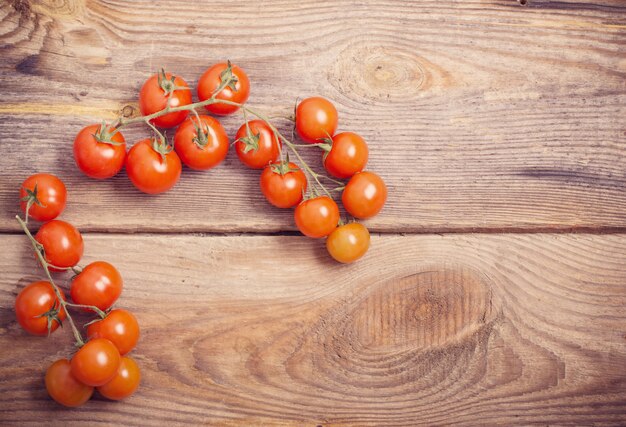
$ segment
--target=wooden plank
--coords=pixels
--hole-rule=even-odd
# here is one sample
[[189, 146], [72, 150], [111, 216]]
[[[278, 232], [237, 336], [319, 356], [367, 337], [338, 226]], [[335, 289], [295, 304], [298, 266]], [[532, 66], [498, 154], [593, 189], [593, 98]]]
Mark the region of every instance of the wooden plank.
[[87, 260], [106, 259], [118, 266], [127, 283], [119, 305], [136, 312], [143, 334], [135, 353], [145, 377], [139, 393], [121, 404], [95, 399], [77, 410], [61, 411], [46, 396], [41, 380], [45, 368], [52, 361], [69, 353], [69, 333], [61, 331], [49, 339], [26, 336], [15, 322], [12, 305], [19, 288], [39, 276], [24, 236], [3, 236], [0, 261], [0, 347], [3, 361], [0, 371], [0, 420], [8, 424], [44, 422], [61, 425], [94, 421], [128, 425], [198, 424], [241, 425], [445, 425], [453, 422], [469, 425], [500, 424], [624, 424], [626, 420], [626, 235], [565, 235], [559, 234], [374, 236], [372, 250], [362, 262], [347, 267], [332, 262], [324, 253], [320, 242], [292, 236], [138, 236], [86, 235]]
[[[0, 231], [18, 230], [13, 218], [17, 187], [27, 174], [48, 170], [65, 178], [70, 188], [71, 205], [65, 217], [84, 230], [153, 231], [273, 232], [294, 229], [290, 212], [279, 212], [269, 206], [256, 190], [258, 173], [243, 169], [232, 152], [224, 165], [206, 174], [187, 171], [176, 190], [156, 198], [137, 193], [123, 176], [101, 183], [81, 177], [71, 159], [71, 141], [81, 126], [137, 107], [135, 100], [143, 79], [160, 66], [183, 75], [191, 85], [209, 64], [228, 57], [246, 68], [254, 84], [250, 102], [272, 115], [289, 115], [295, 98], [318, 94], [331, 98], [339, 106], [341, 129], [361, 132], [371, 145], [370, 168], [384, 176], [391, 190], [387, 208], [368, 224], [375, 231], [547, 230], [562, 229], [624, 230], [626, 226], [626, 191], [625, 146], [626, 8], [622, 1], [564, 2], [528, 0], [525, 7], [512, 0], [445, 2], [437, 1], [409, 2], [378, 0], [365, 2], [272, 0], [249, 14], [250, 3], [231, 1], [208, 5], [190, 1], [93, 1], [3, 2], [0, 8], [1, 79], [0, 132], [2, 163], [0, 170]], [[223, 121], [232, 136], [242, 120], [239, 116]], [[146, 132], [135, 128], [126, 135], [133, 142]], [[280, 128], [288, 131], [288, 123], [280, 120]]]

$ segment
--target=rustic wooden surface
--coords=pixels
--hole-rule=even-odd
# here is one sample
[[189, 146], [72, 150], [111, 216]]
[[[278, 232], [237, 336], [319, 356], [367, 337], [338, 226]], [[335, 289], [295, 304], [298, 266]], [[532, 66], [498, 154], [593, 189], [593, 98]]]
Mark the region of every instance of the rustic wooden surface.
[[[626, 5], [623, 0], [309, 1], [274, 0], [261, 2], [7, 0], [0, 2], [0, 242], [0, 423], [8, 425], [47, 423], [275, 425], [333, 425], [626, 424]], [[258, 173], [243, 169], [232, 152], [222, 166], [205, 174], [186, 170], [175, 190], [155, 198], [135, 191], [124, 174], [104, 182], [87, 179], [76, 170], [70, 153], [73, 136], [86, 124], [137, 112], [136, 92], [147, 75], [162, 66], [185, 77], [192, 87], [207, 65], [228, 57], [247, 70], [253, 84], [250, 103], [273, 116], [285, 132], [295, 98], [319, 94], [332, 99], [339, 109], [341, 129], [360, 132], [370, 144], [370, 168], [385, 177], [391, 193], [385, 210], [366, 224], [375, 232], [370, 253], [358, 264], [343, 267], [330, 261], [321, 243], [293, 235], [291, 212], [270, 208], [257, 190]], [[70, 335], [59, 331], [49, 340], [28, 337], [17, 327], [12, 308], [17, 291], [40, 275], [14, 220], [18, 185], [30, 172], [56, 172], [69, 186], [70, 202], [63, 218], [79, 226], [86, 238], [85, 262], [102, 258], [119, 266], [127, 284], [119, 304], [136, 312], [144, 333], [135, 354], [145, 374], [140, 392], [121, 404], [97, 399], [76, 410], [61, 409], [46, 397], [41, 375], [49, 362], [68, 353]], [[241, 116], [222, 121], [232, 136], [241, 123]], [[125, 134], [132, 143], [147, 132], [135, 127]], [[314, 152], [306, 156], [319, 166]]]

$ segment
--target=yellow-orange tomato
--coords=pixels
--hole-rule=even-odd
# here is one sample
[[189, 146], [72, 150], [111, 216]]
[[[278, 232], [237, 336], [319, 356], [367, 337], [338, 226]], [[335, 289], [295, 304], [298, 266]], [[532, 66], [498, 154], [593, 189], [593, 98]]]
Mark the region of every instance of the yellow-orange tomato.
[[375, 173], [364, 171], [356, 174], [350, 179], [343, 192], [342, 197], [342, 201], [345, 208], [352, 216], [362, 219], [371, 217], [377, 214], [383, 207], [387, 198], [387, 189], [383, 180]]
[[114, 378], [107, 383], [97, 388], [98, 391], [105, 397], [112, 400], [119, 400], [128, 397], [134, 393], [139, 386], [141, 375], [139, 367], [133, 359], [127, 356], [122, 357], [118, 371]]
[[362, 257], [368, 250], [370, 242], [370, 235], [368, 229], [360, 223], [354, 222], [337, 227], [328, 237], [326, 241], [326, 246], [329, 254], [337, 261], [343, 263], [350, 263], [355, 261]]
[[55, 401], [62, 405], [69, 407], [77, 407], [89, 400], [93, 393], [93, 387], [86, 385], [79, 381], [72, 375], [70, 362], [66, 359], [61, 359], [56, 361], [47, 369], [45, 377], [45, 382], [48, 393]]

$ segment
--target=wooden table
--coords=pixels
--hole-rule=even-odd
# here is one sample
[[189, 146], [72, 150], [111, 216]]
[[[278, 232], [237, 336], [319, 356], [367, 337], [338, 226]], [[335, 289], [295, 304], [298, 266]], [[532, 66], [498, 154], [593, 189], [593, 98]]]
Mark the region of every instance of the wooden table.
[[[459, 1], [273, 1], [255, 2], [18, 0], [1, 2], [0, 199], [0, 423], [167, 425], [189, 424], [258, 425], [578, 424], [625, 424], [626, 415], [626, 4], [622, 1], [475, 0]], [[371, 250], [362, 261], [346, 267], [329, 260], [322, 243], [295, 234], [291, 212], [270, 208], [258, 190], [258, 172], [245, 169], [232, 152], [220, 167], [203, 173], [187, 171], [173, 191], [156, 197], [138, 193], [123, 174], [103, 182], [86, 179], [74, 165], [71, 148], [74, 135], [86, 124], [137, 112], [137, 94], [143, 80], [162, 66], [194, 84], [206, 67], [228, 57], [244, 68], [252, 81], [251, 104], [275, 117], [290, 115], [295, 99], [318, 94], [333, 99], [340, 113], [340, 129], [360, 132], [370, 144], [370, 168], [385, 178], [391, 194], [383, 213], [365, 223], [373, 233]], [[126, 282], [120, 305], [136, 312], [144, 334], [134, 354], [144, 371], [141, 390], [122, 404], [95, 399], [77, 410], [62, 409], [48, 398], [41, 381], [47, 365], [70, 351], [70, 333], [57, 331], [50, 340], [28, 336], [16, 325], [13, 300], [24, 284], [43, 277], [15, 220], [19, 184], [29, 174], [42, 171], [58, 174], [68, 185], [70, 201], [64, 216], [85, 234], [85, 263], [102, 258], [118, 266]], [[238, 114], [222, 120], [231, 137], [243, 120]], [[125, 134], [131, 142], [148, 133], [138, 126]], [[276, 125], [288, 132], [290, 123], [279, 118]], [[307, 156], [319, 168], [318, 153]]]

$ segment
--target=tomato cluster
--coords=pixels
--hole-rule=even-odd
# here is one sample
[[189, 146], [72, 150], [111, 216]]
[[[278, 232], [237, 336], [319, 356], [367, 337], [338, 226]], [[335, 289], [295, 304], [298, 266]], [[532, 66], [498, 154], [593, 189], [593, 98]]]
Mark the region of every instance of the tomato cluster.
[[[118, 270], [111, 264], [103, 261], [93, 262], [81, 269], [78, 265], [83, 253], [83, 240], [79, 231], [69, 223], [55, 218], [63, 212], [67, 197], [66, 187], [60, 179], [51, 174], [36, 174], [26, 179], [20, 188], [21, 208], [25, 215], [25, 221], [18, 219], [34, 247], [37, 258], [46, 272], [48, 280], [33, 282], [22, 289], [15, 299], [15, 311], [18, 322], [24, 330], [34, 335], [46, 336], [55, 331], [65, 319], [69, 319], [79, 350], [69, 359], [59, 359], [48, 367], [45, 377], [46, 388], [50, 396], [60, 404], [72, 407], [81, 405], [91, 398], [95, 387], [102, 396], [116, 401], [131, 395], [138, 387], [140, 380], [140, 369], [134, 360], [125, 355], [134, 348], [139, 338], [139, 325], [134, 315], [127, 310], [112, 308], [122, 292], [123, 280]], [[97, 318], [87, 324], [88, 341], [84, 342], [69, 312], [70, 308], [97, 314]], [[75, 273], [70, 284], [71, 301], [66, 300], [65, 293], [53, 281], [51, 272], [71, 270]], [[33, 238], [26, 226], [29, 217], [45, 222]], [[110, 161], [120, 161], [113, 156]]]
[[[379, 176], [364, 169], [368, 161], [368, 145], [362, 137], [353, 132], [336, 133], [338, 125], [338, 109], [329, 101], [320, 97], [306, 98], [297, 105], [293, 120], [297, 135], [306, 143], [323, 150], [322, 163], [329, 177], [315, 173], [297, 152], [298, 145], [288, 140], [263, 116], [244, 105], [250, 95], [250, 80], [240, 67], [227, 62], [213, 65], [202, 74], [197, 85], [198, 102], [193, 104], [191, 90], [185, 80], [162, 70], [145, 81], [139, 93], [139, 103], [142, 116], [129, 119], [122, 118], [111, 125], [90, 125], [79, 132], [73, 144], [76, 164], [88, 176], [99, 179], [114, 176], [125, 164], [128, 177], [139, 190], [152, 194], [165, 192], [174, 186], [180, 178], [183, 163], [192, 169], [207, 170], [220, 164], [227, 155], [229, 147], [228, 135], [218, 119], [195, 111], [203, 107], [209, 113], [218, 116], [231, 114], [241, 109], [244, 113], [244, 122], [237, 131], [234, 140], [236, 154], [242, 163], [251, 169], [261, 169], [260, 188], [267, 201], [277, 208], [295, 208], [294, 215], [295, 224], [304, 235], [314, 238], [327, 237], [327, 250], [335, 260], [345, 263], [352, 262], [364, 255], [369, 247], [369, 232], [365, 226], [353, 222], [345, 223], [341, 220], [339, 208], [331, 192], [340, 191], [343, 206], [349, 216], [359, 219], [369, 218], [379, 213], [386, 201], [388, 188]], [[120, 131], [127, 124], [144, 121], [156, 134], [152, 137], [139, 141], [126, 153], [125, 139]], [[157, 128], [176, 128], [172, 145]], [[318, 178], [325, 178], [341, 186], [329, 191]], [[300, 166], [283, 155], [286, 147], [298, 157]], [[258, 119], [248, 120], [246, 114], [253, 114]], [[347, 185], [337, 179], [348, 179]]]

